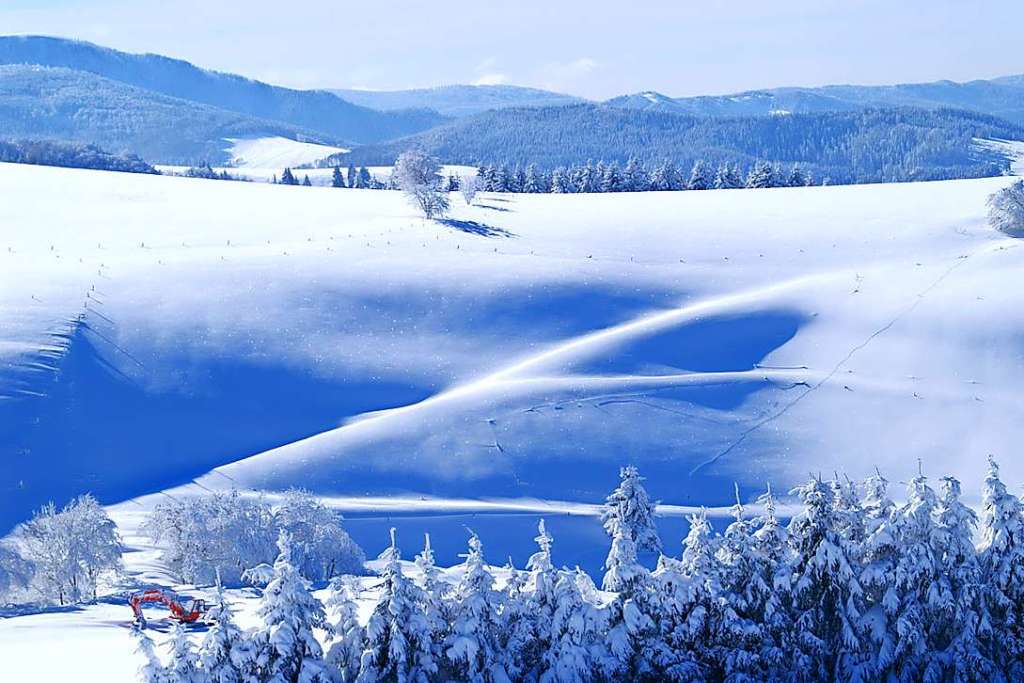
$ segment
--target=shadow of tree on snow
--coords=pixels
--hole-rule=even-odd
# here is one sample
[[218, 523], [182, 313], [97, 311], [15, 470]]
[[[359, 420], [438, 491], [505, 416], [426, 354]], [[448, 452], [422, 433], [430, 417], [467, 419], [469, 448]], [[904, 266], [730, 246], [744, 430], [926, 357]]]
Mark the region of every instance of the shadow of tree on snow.
[[439, 219], [439, 223], [448, 227], [470, 234], [486, 237], [515, 237], [514, 234], [504, 229], [491, 226], [475, 221], [463, 220], [447, 218], [448, 219]]

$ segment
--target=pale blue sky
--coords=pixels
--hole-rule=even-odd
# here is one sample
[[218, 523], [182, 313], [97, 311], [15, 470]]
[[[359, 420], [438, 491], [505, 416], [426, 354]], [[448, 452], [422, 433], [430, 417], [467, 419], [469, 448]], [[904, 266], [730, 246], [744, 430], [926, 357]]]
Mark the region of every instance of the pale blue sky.
[[0, 6], [0, 32], [49, 34], [80, 38], [132, 52], [154, 52], [185, 59], [197, 64], [295, 87], [357, 87], [392, 89], [454, 83], [508, 83], [548, 88], [598, 99], [648, 89], [676, 96], [723, 93], [762, 87], [835, 83], [873, 84], [947, 79], [966, 80], [1024, 72], [1024, 51], [1021, 47], [1024, 5], [1020, 0], [847, 0], [843, 2], [800, 0], [701, 2], [678, 0], [604, 2], [591, 0], [445, 1], [255, 0], [6, 0]]

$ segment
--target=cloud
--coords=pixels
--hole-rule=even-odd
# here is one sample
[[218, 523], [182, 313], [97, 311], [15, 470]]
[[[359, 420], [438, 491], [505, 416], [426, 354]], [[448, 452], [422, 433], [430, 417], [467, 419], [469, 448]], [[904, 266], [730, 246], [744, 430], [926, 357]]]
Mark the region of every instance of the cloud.
[[544, 87], [551, 89], [557, 89], [570, 87], [599, 67], [599, 63], [594, 59], [587, 57], [581, 57], [568, 62], [554, 62], [546, 64], [543, 68]]
[[489, 73], [481, 76], [474, 80], [472, 84], [475, 85], [501, 85], [507, 83], [508, 79], [505, 74], [497, 73]]

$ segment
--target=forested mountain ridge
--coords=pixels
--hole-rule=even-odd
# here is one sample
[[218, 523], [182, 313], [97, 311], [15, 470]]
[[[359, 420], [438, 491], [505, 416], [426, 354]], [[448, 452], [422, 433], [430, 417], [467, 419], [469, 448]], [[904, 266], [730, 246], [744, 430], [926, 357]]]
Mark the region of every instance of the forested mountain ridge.
[[445, 117], [430, 111], [381, 112], [352, 104], [329, 92], [298, 90], [276, 86], [236, 75], [206, 70], [185, 61], [152, 54], [130, 54], [85, 42], [45, 36], [0, 36], [0, 64], [30, 64], [71, 69], [96, 75], [168, 96], [216, 107], [255, 118], [277, 121], [332, 137], [337, 141], [359, 143], [379, 141], [427, 129], [443, 121]]
[[957, 108], [996, 116], [1024, 125], [1024, 76], [1017, 75], [987, 80], [976, 80], [965, 82], [941, 81], [880, 86], [832, 85], [811, 88], [803, 87], [785, 87], [755, 90], [720, 96], [696, 96], [675, 98], [651, 91], [617, 97], [605, 102], [611, 106], [636, 109], [649, 109], [702, 116], [745, 116], [836, 111], [853, 111], [869, 108], [896, 107], [914, 107], [926, 109]]
[[819, 177], [828, 177], [834, 182], [875, 182], [997, 175], [1008, 169], [1009, 162], [998, 154], [978, 148], [976, 138], [1024, 139], [1024, 128], [988, 115], [953, 110], [889, 109], [768, 116], [715, 118], [587, 104], [560, 107], [504, 109], [453, 122], [420, 134], [382, 144], [365, 146], [341, 157], [344, 163], [389, 164], [406, 148], [420, 148], [451, 164], [534, 164], [548, 169], [592, 159], [623, 164], [631, 157], [650, 164], [668, 159], [686, 169], [699, 159], [714, 164], [730, 163], [747, 169], [760, 159], [783, 164], [800, 164]]
[[97, 145], [114, 154], [136, 154], [150, 161], [190, 164], [225, 157], [226, 137], [278, 135], [294, 138], [316, 138], [317, 133], [281, 122], [265, 120], [157, 93], [85, 72], [63, 68], [26, 65], [0, 65], [0, 123], [5, 138], [55, 140]]

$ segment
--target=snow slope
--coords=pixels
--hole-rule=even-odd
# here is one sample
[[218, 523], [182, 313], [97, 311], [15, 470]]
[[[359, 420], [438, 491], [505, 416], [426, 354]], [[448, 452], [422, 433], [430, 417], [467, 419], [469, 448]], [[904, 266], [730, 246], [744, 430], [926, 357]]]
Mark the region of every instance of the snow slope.
[[877, 465], [899, 480], [922, 458], [930, 471], [958, 473], [970, 493], [977, 492], [986, 453], [1001, 455], [1011, 480], [1024, 474], [1013, 456], [1024, 430], [1018, 390], [1024, 377], [1024, 294], [1018, 285], [1024, 250], [984, 225], [984, 198], [1009, 179], [898, 185], [580, 196], [485, 196], [474, 208], [458, 205], [449, 224], [422, 222], [398, 193], [285, 187], [6, 165], [0, 176], [11, 197], [0, 208], [0, 443], [5, 464], [0, 518], [8, 527], [50, 498], [60, 501], [88, 489], [108, 504], [185, 484], [277, 490], [299, 485], [326, 496], [546, 499], [595, 504], [614, 484], [619, 465], [634, 461], [649, 478], [652, 495], [672, 504], [726, 504], [735, 479], [749, 496], [771, 479], [780, 491], [813, 470], [862, 476]]
[[[1024, 478], [1024, 463], [1016, 456], [1024, 431], [1020, 388], [1024, 379], [1024, 248], [985, 227], [985, 198], [1010, 178], [899, 185], [579, 196], [483, 196], [473, 208], [457, 200], [452, 222], [422, 222], [397, 193], [300, 188], [0, 164], [0, 360], [0, 520], [7, 529], [39, 505], [90, 490], [106, 503], [131, 547], [125, 588], [146, 583], [171, 584], [137, 527], [155, 501], [222, 488], [282, 490], [295, 485], [315, 490], [345, 514], [348, 531], [374, 556], [396, 525], [408, 557], [429, 530], [442, 563], [453, 564], [470, 525], [482, 535], [492, 562], [526, 561], [537, 518], [544, 515], [556, 538], [555, 562], [596, 569], [607, 547], [595, 508], [625, 462], [639, 464], [653, 497], [665, 501], [659, 523], [667, 549], [679, 548], [689, 505], [728, 505], [734, 479], [748, 498], [769, 480], [781, 491], [811, 471], [862, 476], [878, 465], [895, 482], [909, 476], [921, 457], [926, 473], [956, 473], [976, 499], [986, 453], [1000, 456], [1007, 481]], [[127, 635], [128, 608], [112, 596], [96, 605], [29, 615], [0, 614], [0, 658], [17, 679], [128, 680], [136, 664]], [[252, 592], [232, 591], [245, 623], [255, 605]], [[48, 656], [59, 636], [62, 657]]]
[[271, 167], [280, 169], [314, 163], [333, 154], [347, 152], [347, 149], [307, 142], [302, 142], [282, 137], [260, 137], [262, 138], [243, 139], [229, 138], [225, 141], [230, 144], [226, 150], [230, 159], [230, 166], [238, 168], [260, 168]]

